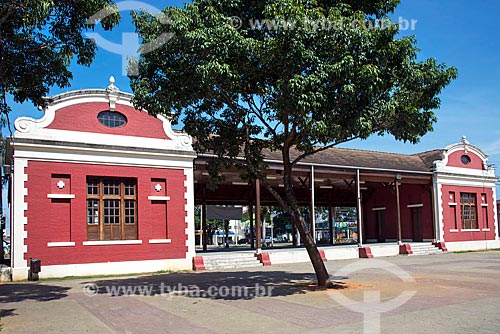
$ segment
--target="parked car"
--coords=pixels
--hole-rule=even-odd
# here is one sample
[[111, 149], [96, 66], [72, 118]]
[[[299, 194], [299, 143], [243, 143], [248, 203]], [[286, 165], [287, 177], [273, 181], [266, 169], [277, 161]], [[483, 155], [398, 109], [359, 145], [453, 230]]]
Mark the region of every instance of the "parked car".
[[278, 242], [276, 237], [273, 237], [271, 241], [271, 237], [267, 236], [266, 237], [264, 240], [264, 244], [267, 246], [271, 246], [270, 245]]
[[249, 243], [249, 239], [243, 238], [241, 239], [239, 239], [237, 243], [237, 244], [241, 245], [242, 244], [247, 244]]

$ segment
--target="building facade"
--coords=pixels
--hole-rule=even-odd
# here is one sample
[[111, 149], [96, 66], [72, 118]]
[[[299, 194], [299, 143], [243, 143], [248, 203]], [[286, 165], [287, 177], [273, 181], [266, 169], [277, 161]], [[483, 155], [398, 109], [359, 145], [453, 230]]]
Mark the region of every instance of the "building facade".
[[488, 165], [487, 156], [483, 151], [469, 143], [464, 136], [461, 142], [447, 147], [442, 152], [442, 159], [434, 161], [434, 173], [433, 178], [435, 193], [434, 213], [438, 222], [436, 234], [438, 239], [446, 242], [448, 250], [467, 250], [499, 248], [498, 237], [499, 233], [498, 228], [496, 200], [496, 188], [495, 183], [497, 179], [493, 167]]
[[20, 118], [15, 121], [16, 132], [10, 144], [10, 161], [13, 166], [11, 182], [11, 205], [12, 275], [14, 280], [27, 278], [29, 258], [42, 259], [43, 277], [155, 271], [166, 269], [190, 269], [194, 251], [193, 188], [193, 161], [195, 157], [189, 136], [173, 132], [169, 121], [161, 117], [153, 117], [142, 111], [135, 110], [130, 103], [132, 96], [121, 92], [112, 84], [105, 90], [87, 90], [65, 93], [53, 97], [41, 119]]
[[[196, 157], [190, 136], [172, 130], [170, 122], [161, 116], [155, 117], [134, 108], [131, 103], [132, 95], [118, 91], [112, 80], [107, 89], [73, 91], [52, 97], [41, 119], [22, 117], [15, 121], [16, 131], [8, 146], [8, 161], [11, 165], [10, 190], [11, 216], [11, 263], [13, 280], [25, 279], [28, 275], [30, 258], [42, 259], [42, 277], [150, 272], [162, 270], [191, 269], [195, 252], [194, 205], [257, 205], [251, 185], [246, 186], [235, 171], [227, 171], [224, 183], [214, 193], [206, 189], [205, 157]], [[359, 244], [352, 247], [369, 248], [370, 244], [393, 243], [396, 255], [403, 245], [413, 242], [427, 242], [449, 250], [500, 248], [496, 203], [495, 173], [483, 152], [463, 138], [461, 142], [442, 149], [414, 155], [407, 155], [340, 149], [328, 150], [299, 164], [295, 175], [297, 196], [300, 202], [311, 206], [312, 217], [316, 206], [350, 206], [358, 208]], [[269, 182], [280, 188], [280, 164], [270, 154]], [[263, 205], [276, 205], [264, 189], [262, 195]]]

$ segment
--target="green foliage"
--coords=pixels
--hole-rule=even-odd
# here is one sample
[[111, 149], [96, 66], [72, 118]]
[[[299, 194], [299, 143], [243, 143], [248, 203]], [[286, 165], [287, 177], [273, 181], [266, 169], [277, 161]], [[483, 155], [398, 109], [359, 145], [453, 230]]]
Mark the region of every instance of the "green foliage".
[[[135, 105], [153, 114], [163, 114], [177, 122], [181, 116], [186, 131], [195, 138], [195, 150], [200, 153], [209, 152], [217, 157], [209, 167], [210, 176], [217, 178], [217, 169], [233, 164], [241, 168], [249, 178], [258, 178], [288, 213], [292, 215], [314, 266], [320, 287], [327, 285], [328, 274], [300, 211], [292, 184], [292, 167], [307, 156], [341, 143], [357, 138], [365, 139], [374, 134], [391, 134], [398, 140], [414, 143], [433, 128], [436, 119], [434, 111], [440, 107], [439, 93], [457, 75], [456, 68], [449, 68], [433, 59], [418, 61], [416, 42], [413, 37], [398, 37], [398, 26], [391, 23], [388, 16], [398, 4], [400, 0], [287, 0], [259, 1], [237, 0], [196, 0], [182, 8], [168, 7], [163, 12], [171, 21], [164, 25], [147, 13], [135, 13], [134, 21], [144, 43], [154, 42], [164, 34], [173, 34], [173, 38], [151, 53], [144, 53], [139, 61], [139, 75], [131, 78]], [[284, 194], [271, 186], [266, 179], [264, 157], [269, 150], [282, 152]], [[244, 162], [237, 159], [243, 155]]]
[[[82, 36], [83, 31], [94, 28], [96, 22], [88, 22], [88, 19], [101, 10], [113, 4], [113, 0], [66, 0], [62, 1], [42, 0], [6, 0], [0, 2], [0, 107], [3, 118], [10, 110], [5, 97], [11, 94], [16, 102], [32, 101], [36, 106], [44, 106], [46, 102], [43, 98], [52, 86], [67, 87], [72, 76], [68, 68], [72, 58], [76, 57], [78, 64], [90, 65], [95, 55], [96, 46], [93, 41]], [[100, 22], [107, 31], [118, 23], [120, 17], [117, 11], [112, 13]]]
[[[398, 37], [397, 25], [389, 25], [384, 29], [345, 25], [339, 29], [319, 29], [317, 22], [371, 22], [377, 18], [389, 20], [388, 15], [400, 1], [377, 0], [367, 1], [311, 1], [301, 0], [258, 1], [200, 0], [181, 8], [167, 8], [163, 11], [170, 19], [170, 24], [163, 25], [144, 13], [136, 13], [133, 20], [145, 42], [153, 41], [162, 33], [175, 33], [174, 37], [160, 49], [143, 55], [139, 63], [139, 76], [131, 78], [136, 104], [152, 113], [168, 115], [176, 121], [182, 114], [186, 130], [197, 139], [196, 150], [202, 152], [210, 151], [221, 157], [234, 157], [241, 154], [242, 146], [253, 175], [265, 167], [262, 161], [264, 149], [288, 151], [294, 147], [303, 154], [289, 159], [293, 165], [305, 156], [317, 152], [319, 146], [328, 147], [356, 138], [366, 139], [373, 134], [391, 133], [396, 139], [415, 143], [430, 130], [436, 119], [434, 112], [440, 105], [438, 94], [456, 75], [456, 68], [449, 68], [433, 59], [418, 61], [414, 37]], [[257, 29], [251, 28], [256, 19], [286, 20], [290, 25], [265, 25]], [[238, 16], [243, 24], [240, 30], [233, 27], [232, 16]]]

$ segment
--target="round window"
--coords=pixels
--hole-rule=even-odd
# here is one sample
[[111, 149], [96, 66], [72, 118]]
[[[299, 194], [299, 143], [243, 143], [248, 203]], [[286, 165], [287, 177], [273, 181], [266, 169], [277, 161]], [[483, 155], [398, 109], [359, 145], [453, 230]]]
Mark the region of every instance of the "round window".
[[467, 155], [462, 155], [461, 158], [461, 162], [465, 165], [466, 165], [470, 164], [471, 160], [471, 158]]
[[118, 112], [112, 111], [103, 111], [99, 113], [97, 117], [100, 123], [107, 127], [114, 128], [121, 127], [125, 125], [126, 125], [127, 121], [126, 117], [122, 114]]

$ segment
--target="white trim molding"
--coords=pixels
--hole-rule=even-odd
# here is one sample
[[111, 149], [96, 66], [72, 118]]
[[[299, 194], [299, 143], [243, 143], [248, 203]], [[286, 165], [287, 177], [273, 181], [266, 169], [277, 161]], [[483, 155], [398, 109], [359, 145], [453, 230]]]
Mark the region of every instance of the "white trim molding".
[[386, 207], [376, 207], [371, 209], [373, 210], [371, 211], [381, 211], [386, 210]]
[[18, 272], [22, 272], [27, 265], [27, 261], [24, 256], [28, 250], [25, 242], [28, 236], [24, 226], [28, 224], [28, 219], [25, 214], [28, 208], [28, 204], [25, 197], [28, 193], [27, 185], [28, 177], [25, 170], [28, 166], [28, 159], [18, 158], [14, 156], [14, 170], [12, 186], [12, 195], [13, 201], [11, 207], [11, 247], [11, 256], [12, 274], [14, 278]]
[[170, 200], [170, 196], [148, 196], [148, 200], [153, 201], [168, 201]]
[[147, 241], [149, 242], [147, 243], [152, 244], [166, 244], [171, 243], [171, 239], [151, 239]]
[[48, 242], [47, 245], [47, 247], [68, 247], [75, 246], [75, 242]]
[[477, 241], [470, 241], [450, 242], [446, 242], [446, 246], [448, 251], [452, 252], [457, 251], [480, 250], [495, 249], [500, 248], [500, 240], [479, 240]]
[[[192, 269], [192, 258], [187, 259], [171, 259], [151, 260], [129, 261], [115, 262], [93, 263], [58, 265], [44, 265], [39, 275], [40, 279], [70, 276], [112, 275], [146, 273], [150, 273], [167, 270], [188, 270]], [[13, 270], [13, 280], [22, 280], [27, 279], [28, 273], [28, 267], [16, 269], [15, 276]]]
[[411, 204], [407, 205], [407, 208], [416, 208], [423, 207], [423, 204], [421, 203], [417, 204]]
[[82, 245], [87, 246], [92, 246], [111, 245], [138, 245], [142, 244], [142, 240], [103, 240], [101, 241], [83, 241]]
[[496, 240], [500, 240], [499, 233], [499, 223], [497, 213], [498, 215], [497, 198], [496, 191], [496, 187], [494, 187], [492, 188], [493, 206], [493, 216], [494, 228]]
[[52, 199], [73, 199], [75, 198], [75, 194], [47, 194], [47, 198]]
[[195, 234], [194, 211], [194, 179], [193, 168], [184, 168], [184, 174], [185, 178], [184, 182], [185, 194], [184, 192], [185, 208], [185, 219], [186, 227], [185, 231], [186, 243], [187, 249], [186, 258], [192, 258], [196, 255]]
[[436, 181], [437, 201], [436, 205], [437, 205], [436, 215], [437, 213], [438, 217], [438, 220], [436, 228], [437, 228], [436, 235], [437, 241], [445, 241], [445, 237], [444, 216], [444, 210], [443, 199], [442, 184], [438, 183], [437, 178], [435, 175], [434, 177]]

